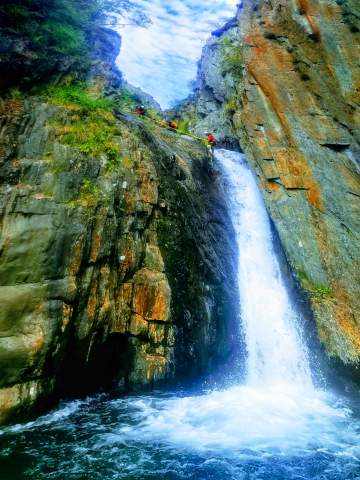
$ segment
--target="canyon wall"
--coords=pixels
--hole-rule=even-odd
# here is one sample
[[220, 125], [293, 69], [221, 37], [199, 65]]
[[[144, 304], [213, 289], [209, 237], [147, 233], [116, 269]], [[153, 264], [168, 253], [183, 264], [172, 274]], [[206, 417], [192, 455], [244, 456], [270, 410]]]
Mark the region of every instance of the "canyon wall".
[[51, 404], [59, 397], [72, 396], [114, 387], [123, 391], [139, 391], [181, 379], [198, 377], [229, 356], [234, 342], [237, 302], [231, 226], [221, 196], [209, 171], [206, 148], [198, 141], [161, 128], [150, 118], [140, 119], [111, 104], [111, 95], [124, 95], [120, 73], [113, 67], [120, 43], [115, 34], [102, 29], [94, 47], [94, 59], [85, 84], [63, 84], [47, 87], [39, 94], [14, 90], [0, 100], [0, 378], [0, 423], [23, 418]]
[[51, 394], [78, 394], [102, 387], [116, 386], [128, 390], [137, 390], [177, 378], [199, 375], [208, 369], [217, 358], [226, 357], [231, 347], [230, 319], [236, 309], [235, 274], [231, 254], [235, 255], [230, 240], [230, 222], [212, 180], [206, 173], [207, 154], [204, 147], [195, 141], [121, 115], [117, 118], [110, 113], [97, 113], [111, 129], [119, 158], [108, 158], [105, 151], [94, 157], [62, 142], [62, 135], [72, 128], [71, 118], [75, 111], [41, 102], [36, 98], [8, 100], [1, 103], [1, 232], [0, 291], [1, 301], [0, 324], [1, 420], [5, 420], [12, 410], [17, 414], [42, 398], [51, 398]]
[[222, 143], [237, 143], [244, 150], [257, 178], [292, 272], [309, 299], [316, 322], [318, 335], [330, 358], [357, 378], [360, 355], [360, 272], [359, 264], [360, 242], [360, 63], [360, 6], [358, 2], [328, 0], [299, 1], [293, 0], [245, 1], [238, 13], [237, 21], [214, 33], [205, 48], [199, 67], [198, 83], [194, 98], [184, 109], [184, 115], [194, 130], [200, 132], [205, 128], [213, 130]]

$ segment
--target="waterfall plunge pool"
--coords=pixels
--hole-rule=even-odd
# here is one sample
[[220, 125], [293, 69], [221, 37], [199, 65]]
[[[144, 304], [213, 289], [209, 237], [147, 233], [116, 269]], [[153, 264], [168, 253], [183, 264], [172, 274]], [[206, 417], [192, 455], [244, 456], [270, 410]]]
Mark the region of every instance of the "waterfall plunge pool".
[[354, 416], [349, 401], [329, 392], [316, 389], [312, 383], [307, 350], [282, 278], [272, 243], [270, 222], [255, 181], [242, 154], [221, 150], [215, 155], [222, 170], [227, 197], [240, 254], [238, 276], [242, 320], [248, 353], [246, 382], [242, 385], [234, 385], [225, 390], [194, 393], [172, 392], [119, 398], [103, 395], [63, 404], [56, 410], [32, 422], [0, 429], [0, 475], [4, 480], [184, 480], [360, 480], [360, 420]]
[[323, 393], [304, 397], [304, 393], [279, 384], [271, 389], [238, 386], [225, 390], [188, 396], [183, 392], [112, 398], [103, 394], [83, 401], [64, 403], [59, 409], [32, 422], [3, 429], [0, 436], [0, 471], [2, 479], [7, 480], [240, 480], [358, 480], [360, 476], [360, 420], [352, 417], [351, 410], [336, 397]]

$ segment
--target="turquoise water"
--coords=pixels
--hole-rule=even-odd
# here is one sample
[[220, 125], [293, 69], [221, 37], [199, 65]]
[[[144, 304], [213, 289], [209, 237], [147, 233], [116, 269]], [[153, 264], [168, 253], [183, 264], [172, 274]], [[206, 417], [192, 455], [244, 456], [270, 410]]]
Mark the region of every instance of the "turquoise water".
[[[64, 404], [58, 409], [34, 422], [5, 429], [0, 436], [0, 471], [2, 480], [141, 480], [181, 480], [185, 479], [200, 480], [290, 480], [294, 479], [335, 480], [360, 479], [360, 422], [352, 417], [351, 411], [344, 402], [328, 397], [326, 406], [318, 398], [317, 413], [305, 413], [299, 418], [299, 408], [303, 409], [303, 401], [299, 398], [301, 406], [291, 415], [291, 405], [281, 405], [285, 398], [274, 398], [270, 409], [266, 398], [255, 400], [246, 390], [241, 401], [241, 392], [234, 390], [224, 401], [223, 392], [185, 396], [183, 392], [121, 398], [112, 398], [104, 395]], [[259, 407], [263, 413], [258, 418], [256, 412]], [[238, 397], [238, 404], [234, 406], [234, 396]], [[285, 415], [280, 412], [289, 408]]]

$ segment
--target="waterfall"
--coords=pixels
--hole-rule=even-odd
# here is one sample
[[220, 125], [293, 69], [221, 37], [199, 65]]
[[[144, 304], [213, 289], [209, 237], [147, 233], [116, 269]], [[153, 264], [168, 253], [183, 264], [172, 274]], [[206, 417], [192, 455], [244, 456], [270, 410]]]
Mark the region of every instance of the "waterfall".
[[121, 430], [121, 435], [138, 439], [139, 433], [150, 442], [156, 439], [167, 444], [202, 450], [206, 449], [227, 452], [239, 451], [247, 449], [265, 456], [272, 452], [292, 453], [301, 451], [309, 453], [315, 444], [330, 451], [337, 451], [340, 444], [347, 448], [349, 435], [348, 412], [339, 406], [333, 407], [334, 400], [329, 393], [317, 390], [312, 382], [306, 348], [298, 328], [299, 320], [292, 306], [275, 252], [270, 220], [262, 196], [244, 155], [229, 150], [216, 150], [215, 155], [215, 168], [221, 172], [220, 179], [235, 234], [238, 250], [238, 277], [241, 328], [244, 330], [247, 353], [246, 378], [244, 384], [235, 384], [224, 390], [214, 390], [206, 394], [181, 397], [140, 399], [136, 405], [138, 431]]
[[239, 252], [238, 267], [238, 281], [240, 296], [240, 306], [242, 323], [245, 334], [248, 357], [247, 364], [247, 385], [272, 385], [279, 382], [307, 385], [311, 385], [311, 376], [305, 350], [296, 327], [297, 318], [293, 309], [281, 275], [279, 263], [274, 251], [270, 221], [262, 198], [253, 175], [247, 165], [245, 156], [239, 153], [226, 150], [217, 150], [216, 157], [223, 173], [225, 196], [235, 232]]

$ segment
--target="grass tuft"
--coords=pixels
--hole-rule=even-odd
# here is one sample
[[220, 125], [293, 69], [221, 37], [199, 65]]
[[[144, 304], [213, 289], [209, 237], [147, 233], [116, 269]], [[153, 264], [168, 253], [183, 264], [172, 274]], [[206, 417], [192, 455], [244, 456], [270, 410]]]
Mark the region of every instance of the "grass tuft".
[[72, 84], [68, 85], [64, 85], [47, 87], [44, 92], [44, 94], [48, 100], [57, 105], [68, 107], [74, 106], [88, 112], [99, 110], [97, 109], [109, 110], [113, 108], [113, 100], [106, 98], [97, 98], [89, 94], [87, 88], [82, 84]]
[[64, 107], [72, 114], [69, 116], [70, 122], [64, 125], [63, 121], [55, 123], [55, 133], [61, 142], [78, 149], [81, 153], [98, 158], [106, 155], [110, 169], [114, 169], [121, 165], [121, 150], [119, 145], [115, 142], [114, 137], [120, 133], [116, 124], [116, 120], [112, 112], [113, 102], [111, 99], [95, 97], [91, 95], [84, 85], [80, 84], [72, 84], [45, 88], [43, 95], [52, 103]]
[[235, 78], [242, 79], [243, 75], [244, 60], [242, 51], [240, 45], [233, 41], [229, 39], [225, 39], [222, 41], [223, 51], [223, 57], [224, 71], [232, 74]]

